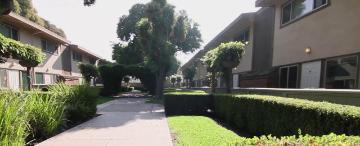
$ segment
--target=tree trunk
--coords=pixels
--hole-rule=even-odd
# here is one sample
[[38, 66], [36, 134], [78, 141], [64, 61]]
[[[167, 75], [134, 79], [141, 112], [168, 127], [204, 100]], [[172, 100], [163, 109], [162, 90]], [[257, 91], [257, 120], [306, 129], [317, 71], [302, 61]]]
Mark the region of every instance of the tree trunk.
[[160, 67], [158, 73], [156, 75], [156, 88], [155, 97], [160, 98], [163, 96], [163, 87], [165, 86], [163, 86], [165, 78], [165, 69], [162, 67]]
[[27, 71], [27, 77], [28, 85], [27, 85], [30, 92], [32, 89], [33, 81], [32, 76], [32, 72], [31, 74], [32, 70], [32, 67], [27, 67], [26, 70], [27, 68], [26, 73]]
[[211, 88], [211, 93], [216, 93], [216, 75], [213, 71], [211, 74], [210, 84]]
[[231, 90], [232, 86], [231, 88], [232, 84], [232, 69], [230, 68], [226, 68], [224, 71], [224, 76], [226, 88], [226, 92], [229, 93], [231, 93]]

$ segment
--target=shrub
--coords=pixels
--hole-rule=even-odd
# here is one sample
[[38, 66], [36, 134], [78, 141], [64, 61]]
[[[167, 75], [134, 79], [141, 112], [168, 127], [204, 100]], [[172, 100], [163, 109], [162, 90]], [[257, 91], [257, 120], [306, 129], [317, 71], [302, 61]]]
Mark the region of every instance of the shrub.
[[184, 95], [166, 94], [164, 100], [166, 114], [171, 115], [179, 115], [177, 114], [184, 115], [196, 115], [209, 114], [209, 110], [213, 110], [213, 96], [205, 94], [191, 95]]
[[70, 124], [78, 123], [83, 121], [86, 120], [96, 114], [96, 99], [98, 95], [98, 90], [93, 87], [86, 85], [75, 86], [71, 87], [67, 85], [63, 84], [59, 84], [57, 85], [49, 87], [49, 91], [53, 94], [58, 95], [62, 95], [66, 97], [66, 103], [67, 105], [65, 110], [66, 114], [66, 118]]
[[98, 74], [98, 70], [96, 66], [91, 64], [79, 64], [79, 66], [78, 66], [82, 75], [84, 78], [86, 82], [86, 83], [90, 84], [91, 80], [91, 79], [96, 78], [97, 78], [99, 73]]
[[69, 106], [66, 110], [67, 114], [67, 119], [72, 122], [83, 122], [83, 121], [88, 119], [96, 114], [96, 99], [98, 95], [98, 94], [97, 90], [93, 90], [90, 86], [83, 85], [81, 86], [75, 86], [73, 89], [74, 95], [70, 98], [69, 102]]
[[60, 127], [64, 124], [65, 120], [64, 119], [64, 110], [66, 105], [67, 97], [59, 96], [60, 94], [45, 93], [38, 91], [32, 92], [27, 92], [23, 98], [27, 99], [27, 112], [29, 112], [29, 120], [28, 118], [30, 129], [30, 134], [31, 134], [29, 138], [38, 138], [43, 139], [52, 136], [58, 132]]
[[292, 135], [297, 134], [299, 129], [305, 134], [318, 135], [322, 135], [331, 133], [353, 135], [360, 135], [360, 108], [358, 107], [334, 104], [323, 102], [316, 102], [305, 100], [279, 97], [262, 95], [216, 95], [214, 99], [216, 115], [230, 123], [234, 124], [240, 129], [245, 130], [252, 134], [259, 135], [267, 134], [280, 135]]
[[26, 110], [26, 105], [25, 99], [17, 97], [19, 96], [14, 93], [14, 92], [7, 91], [5, 92], [0, 92], [0, 145], [4, 146], [11, 145], [25, 145], [25, 138], [27, 135], [27, 125], [26, 123], [29, 115], [27, 111]]

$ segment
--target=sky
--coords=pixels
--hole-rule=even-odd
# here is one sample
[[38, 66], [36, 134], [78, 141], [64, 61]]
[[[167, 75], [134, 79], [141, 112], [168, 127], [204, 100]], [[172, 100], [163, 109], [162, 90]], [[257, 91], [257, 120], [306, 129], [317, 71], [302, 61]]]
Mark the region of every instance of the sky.
[[[83, 6], [83, 0], [33, 0], [34, 7], [37, 9], [39, 15], [64, 30], [67, 36], [67, 39], [73, 43], [83, 47], [100, 56], [107, 60], [111, 60], [112, 50], [112, 44], [119, 42], [116, 32], [118, 22], [120, 17], [128, 14], [128, 10], [136, 3], [146, 3], [151, 0], [97, 0], [96, 4], [89, 7]], [[202, 46], [199, 50], [204, 46], [242, 13], [251, 12], [258, 10], [255, 6], [255, 0], [168, 0], [168, 2], [176, 7], [177, 11], [182, 10], [186, 10], [190, 18], [199, 24], [203, 41]], [[193, 53], [177, 53], [178, 60], [183, 64], [193, 57], [197, 51]]]

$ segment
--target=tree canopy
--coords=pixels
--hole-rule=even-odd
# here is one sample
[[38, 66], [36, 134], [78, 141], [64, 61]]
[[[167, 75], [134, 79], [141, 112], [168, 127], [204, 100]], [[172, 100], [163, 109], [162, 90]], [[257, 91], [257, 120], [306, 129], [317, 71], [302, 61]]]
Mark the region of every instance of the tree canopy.
[[50, 23], [49, 21], [42, 18], [38, 15], [36, 9], [33, 7], [32, 0], [0, 0], [0, 10], [1, 14], [7, 14], [11, 12], [12, 11], [17, 14], [22, 16], [38, 24], [55, 33], [63, 37], [67, 37], [66, 36], [63, 30]]
[[7, 38], [1, 34], [0, 35], [0, 57], [1, 62], [0, 63], [2, 63], [6, 62], [6, 59], [12, 57], [15, 59], [19, 60], [21, 65], [25, 67], [34, 67], [41, 63], [44, 59], [44, 56], [40, 48], [35, 47], [30, 45], [19, 42], [12, 39]]
[[[212, 81], [212, 82], [216, 82], [214, 80], [215, 73], [221, 73], [223, 76], [225, 80], [228, 92], [230, 91], [231, 87], [231, 77], [232, 69], [239, 65], [241, 59], [244, 53], [244, 47], [245, 45], [241, 42], [227, 42], [229, 43], [224, 43], [220, 44], [217, 48], [213, 49], [206, 53], [204, 57], [202, 58], [202, 62], [207, 66], [207, 70], [213, 74]], [[214, 86], [214, 84], [211, 85]]]
[[162, 95], [163, 84], [166, 72], [174, 64], [172, 60], [174, 59], [175, 53], [179, 51], [186, 52], [192, 52], [200, 47], [201, 35], [198, 28], [198, 24], [194, 23], [191, 19], [189, 19], [185, 11], [175, 12], [175, 6], [168, 4], [166, 0], [152, 0], [151, 2], [144, 4], [136, 4], [129, 10], [129, 14], [121, 17], [120, 18], [117, 31], [118, 37], [121, 41], [134, 45], [144, 53], [144, 62], [155, 74], [157, 79], [156, 88], [157, 86], [156, 94], [158, 97]]
[[79, 67], [80, 71], [86, 82], [86, 83], [90, 83], [91, 79], [95, 78], [99, 76], [98, 70], [97, 70], [96, 66], [95, 66], [91, 64], [79, 64]]

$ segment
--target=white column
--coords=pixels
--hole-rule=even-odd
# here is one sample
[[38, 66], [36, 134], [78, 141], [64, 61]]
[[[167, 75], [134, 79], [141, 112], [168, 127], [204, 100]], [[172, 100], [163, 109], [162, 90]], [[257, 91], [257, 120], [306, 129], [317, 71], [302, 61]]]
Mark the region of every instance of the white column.
[[221, 82], [221, 78], [219, 76], [217, 79], [217, 88], [220, 88], [221, 87], [221, 83], [219, 82]]

